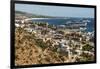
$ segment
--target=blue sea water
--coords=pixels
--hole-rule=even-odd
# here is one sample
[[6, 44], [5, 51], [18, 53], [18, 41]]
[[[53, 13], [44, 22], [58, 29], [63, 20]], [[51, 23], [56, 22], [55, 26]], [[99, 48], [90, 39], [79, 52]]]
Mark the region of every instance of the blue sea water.
[[[82, 19], [80, 18], [69, 18], [71, 19], [60, 18], [56, 19], [58, 18], [52, 18], [48, 19], [36, 19], [32, 21], [35, 21], [48, 22], [49, 24], [54, 25], [63, 25], [67, 23], [67, 21], [78, 21]], [[87, 18], [87, 20], [91, 21], [87, 23], [87, 30], [85, 31], [90, 32], [94, 31], [94, 19], [92, 18]]]

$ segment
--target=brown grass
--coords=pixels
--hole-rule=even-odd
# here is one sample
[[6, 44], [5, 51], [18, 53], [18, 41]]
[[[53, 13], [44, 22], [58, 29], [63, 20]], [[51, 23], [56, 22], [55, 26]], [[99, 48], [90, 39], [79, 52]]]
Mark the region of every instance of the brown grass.
[[67, 57], [66, 56], [62, 56], [62, 55], [56, 52], [54, 52], [47, 47], [44, 51], [41, 47], [37, 46], [36, 42], [33, 37], [32, 34], [33, 33], [28, 33], [27, 31], [23, 31], [25, 30], [21, 28], [16, 28], [15, 31], [15, 64], [18, 65], [24, 65], [39, 64], [43, 64], [58, 63], [63, 63], [63, 61], [67, 60]]

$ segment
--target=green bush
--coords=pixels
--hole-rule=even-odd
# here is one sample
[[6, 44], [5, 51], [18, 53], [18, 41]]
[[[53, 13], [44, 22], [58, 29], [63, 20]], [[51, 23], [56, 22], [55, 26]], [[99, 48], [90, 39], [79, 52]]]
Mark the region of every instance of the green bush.
[[93, 61], [94, 60], [94, 56], [90, 54], [84, 53], [81, 54], [82, 58], [80, 61]]
[[41, 47], [43, 50], [47, 48], [46, 42], [45, 44], [42, 40], [38, 40], [37, 38], [36, 42], [37, 46]]
[[88, 44], [84, 45], [86, 46], [83, 46], [82, 50], [85, 51], [92, 51], [93, 47]]

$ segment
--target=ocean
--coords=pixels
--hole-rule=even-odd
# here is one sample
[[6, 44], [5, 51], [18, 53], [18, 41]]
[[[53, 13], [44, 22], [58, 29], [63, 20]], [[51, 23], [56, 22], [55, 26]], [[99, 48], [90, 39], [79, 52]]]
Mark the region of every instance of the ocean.
[[[33, 19], [33, 21], [48, 22], [48, 24], [51, 24], [51, 25], [63, 25], [66, 24], [68, 21], [82, 21], [82, 18], [50, 18], [50, 19]], [[87, 20], [89, 20], [89, 22], [87, 23], [87, 27], [86, 27], [87, 29], [86, 29], [86, 32], [93, 32], [94, 31], [94, 19], [93, 18], [87, 18]], [[86, 18], [85, 18], [86, 19]]]

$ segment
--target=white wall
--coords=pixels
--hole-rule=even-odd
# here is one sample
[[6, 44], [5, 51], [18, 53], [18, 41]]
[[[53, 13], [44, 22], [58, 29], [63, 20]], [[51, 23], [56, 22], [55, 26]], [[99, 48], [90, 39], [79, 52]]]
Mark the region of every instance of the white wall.
[[[9, 38], [10, 34], [10, 0], [0, 0], [0, 69], [9, 69], [10, 63], [10, 36]], [[97, 41], [97, 64], [92, 64], [78, 65], [59, 66], [49, 67], [44, 67], [40, 68], [42, 67], [36, 68], [33, 69], [53, 69], [51, 68], [60, 69], [65, 69], [63, 68], [68, 69], [98, 69], [100, 66], [99, 67], [100, 63], [100, 56], [99, 58], [100, 54], [100, 48], [99, 44], [100, 46], [99, 40], [100, 42], [100, 38], [99, 34], [100, 36], [100, 30], [99, 32], [100, 28], [99, 25], [100, 27], [100, 18], [99, 20], [100, 16], [100, 12], [99, 14], [100, 10], [100, 0], [34, 0], [32, 1], [36, 1], [51, 2], [66, 3], [81, 4], [95, 5], [99, 6], [97, 8], [98, 12], [97, 10], [98, 14], [97, 12], [97, 19], [98, 17], [97, 22], [97, 36], [98, 34]], [[28, 0], [31, 1], [33, 0]]]

